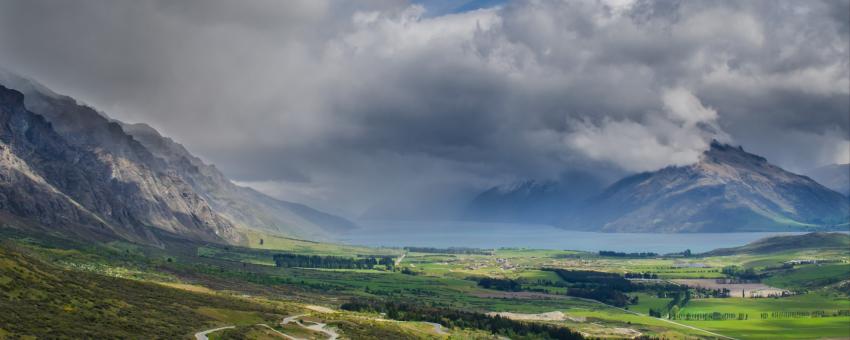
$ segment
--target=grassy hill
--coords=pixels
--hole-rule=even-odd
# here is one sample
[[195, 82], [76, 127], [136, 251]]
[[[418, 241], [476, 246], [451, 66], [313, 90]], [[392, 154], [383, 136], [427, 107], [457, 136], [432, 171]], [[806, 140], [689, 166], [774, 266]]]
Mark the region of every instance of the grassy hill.
[[217, 319], [204, 312], [213, 309], [239, 310], [259, 320], [279, 320], [286, 310], [240, 299], [175, 289], [158, 284], [105, 276], [92, 273], [66, 270], [27, 255], [16, 246], [6, 243], [0, 246], [0, 311], [0, 338], [34, 336], [38, 338], [186, 338], [196, 331], [216, 324]]
[[721, 256], [741, 254], [767, 254], [792, 250], [837, 248], [846, 249], [850, 246], [850, 235], [842, 233], [815, 232], [801, 235], [785, 236], [777, 236], [761, 239], [746, 245], [738, 247], [717, 249], [703, 254], [705, 256]]

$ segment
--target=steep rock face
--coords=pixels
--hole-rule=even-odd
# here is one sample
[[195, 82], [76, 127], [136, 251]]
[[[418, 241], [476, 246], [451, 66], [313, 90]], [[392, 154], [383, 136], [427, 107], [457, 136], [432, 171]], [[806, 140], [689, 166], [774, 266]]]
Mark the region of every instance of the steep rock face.
[[156, 130], [144, 124], [123, 124], [125, 130], [167, 164], [168, 168], [173, 170], [209, 202], [213, 209], [226, 217], [240, 227], [306, 238], [324, 238], [330, 234], [354, 228], [354, 224], [340, 217], [321, 212], [304, 205], [275, 199], [252, 189], [236, 185], [224, 176], [215, 166], [207, 164], [187, 151], [183, 146], [166, 137], [161, 136]]
[[600, 195], [589, 202], [582, 214], [564, 219], [562, 225], [572, 228], [618, 232], [714, 232], [803, 229], [846, 225], [848, 221], [848, 202], [842, 195], [823, 186], [807, 177], [794, 174], [768, 163], [766, 159], [746, 152], [741, 148], [714, 142], [696, 164], [680, 167], [668, 167], [655, 172], [643, 173], [628, 177], [614, 184]]
[[[149, 201], [155, 201], [176, 213], [171, 216], [160, 209], [148, 209], [142, 205], [133, 208], [150, 210], [142, 224], [153, 225], [171, 232], [180, 229], [182, 225], [200, 225], [211, 228], [228, 240], [237, 241], [240, 237], [233, 227], [252, 229], [305, 238], [326, 238], [329, 234], [353, 228], [354, 224], [342, 218], [321, 212], [304, 205], [275, 199], [251, 189], [235, 185], [212, 165], [208, 165], [187, 151], [184, 147], [144, 124], [127, 124], [111, 119], [89, 107], [79, 104], [72, 98], [55, 93], [41, 84], [0, 69], [0, 83], [7, 83], [24, 92], [24, 103], [29, 110], [46, 118], [59, 135], [74, 147], [94, 153], [100, 161], [109, 164], [114, 178], [138, 186], [137, 190]], [[138, 202], [126, 202], [134, 206]]]
[[850, 197], [850, 164], [833, 164], [809, 170], [805, 174], [818, 182], [831, 189]]
[[[2, 117], [2, 167], [4, 174], [4, 203], [1, 209], [9, 215], [35, 221], [50, 228], [69, 229], [78, 226], [140, 242], [158, 243], [150, 228], [157, 228], [193, 239], [216, 242], [238, 242], [239, 236], [228, 221], [219, 216], [177, 176], [160, 171], [156, 165], [150, 166], [153, 156], [121, 130], [120, 126], [107, 121], [91, 109], [76, 104], [72, 99], [65, 97], [43, 97], [41, 105], [34, 105], [47, 114], [48, 119], [25, 108], [23, 95], [19, 92], [0, 86]], [[49, 122], [51, 116], [58, 124]]]

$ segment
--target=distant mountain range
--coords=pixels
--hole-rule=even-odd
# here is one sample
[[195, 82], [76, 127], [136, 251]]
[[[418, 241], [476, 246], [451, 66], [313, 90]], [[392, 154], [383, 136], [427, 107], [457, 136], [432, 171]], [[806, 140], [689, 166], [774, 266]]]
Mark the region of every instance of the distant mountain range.
[[235, 185], [213, 166], [206, 164], [175, 142], [143, 124], [126, 124], [113, 120], [67, 96], [61, 96], [32, 81], [2, 71], [0, 75], [0, 203], [0, 220], [6, 225], [34, 228], [88, 238], [121, 238], [141, 243], [158, 244], [157, 233], [164, 232], [195, 240], [238, 244], [244, 241], [241, 231], [251, 229], [300, 238], [323, 239], [326, 235], [353, 228], [355, 224], [342, 218], [321, 212], [304, 205], [278, 200], [251, 189]]
[[[555, 225], [572, 229], [612, 232], [716, 232], [830, 229], [841, 226], [846, 227], [850, 218], [850, 202], [847, 197], [818, 183], [807, 177], [791, 173], [769, 163], [765, 158], [748, 153], [741, 148], [714, 142], [697, 163], [686, 166], [672, 166], [657, 171], [641, 173], [624, 178], [599, 193], [581, 201], [565, 200], [560, 204], [547, 201], [543, 215]], [[474, 200], [475, 211], [496, 210], [503, 206], [528, 206], [528, 186], [518, 186], [516, 190], [489, 189]], [[570, 190], [569, 185], [546, 185], [554, 190]], [[481, 202], [499, 202], [499, 205], [481, 206]], [[557, 192], [548, 192], [547, 197], [559, 197]], [[524, 222], [541, 222], [534, 219], [528, 219]], [[510, 200], [519, 201], [511, 205]]]

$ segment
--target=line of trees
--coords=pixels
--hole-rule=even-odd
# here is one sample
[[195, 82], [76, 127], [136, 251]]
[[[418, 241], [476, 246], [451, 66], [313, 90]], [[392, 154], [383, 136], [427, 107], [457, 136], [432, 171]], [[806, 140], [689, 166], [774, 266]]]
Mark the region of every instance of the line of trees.
[[514, 292], [522, 290], [522, 286], [518, 281], [510, 279], [503, 279], [497, 278], [483, 277], [476, 280], [478, 285], [483, 288], [490, 289], [505, 291], [510, 291]]
[[687, 305], [691, 298], [691, 292], [687, 289], [680, 290], [672, 292], [672, 300], [667, 304], [668, 318], [674, 318], [679, 312], [679, 310]]
[[625, 272], [624, 277], [628, 279], [658, 279], [658, 275], [654, 273], [651, 273], [647, 272], [645, 273], [626, 273]]
[[286, 253], [274, 254], [273, 258], [277, 267], [292, 268], [290, 267], [311, 268], [344, 269], [371, 269], [378, 265], [383, 265], [388, 269], [392, 270], [394, 266], [394, 259], [391, 257], [371, 257], [355, 258], [332, 256], [306, 255]]
[[632, 300], [629, 296], [618, 290], [608, 287], [597, 287], [593, 288], [568, 288], [565, 295], [595, 300], [611, 305], [619, 307], [626, 307]]
[[650, 308], [648, 313], [650, 317], [662, 318], [663, 315], [662, 310], [658, 309]]
[[[675, 313], [686, 305], [692, 296], [687, 287], [661, 282], [633, 282], [626, 278], [658, 278], [657, 274], [649, 273], [627, 273], [623, 275], [617, 273], [577, 270], [569, 270], [557, 268], [541, 268], [541, 270], [555, 272], [562, 281], [553, 282], [549, 280], [536, 280], [537, 286], [546, 286], [567, 288], [565, 294], [571, 296], [591, 299], [615, 306], [622, 307], [637, 303], [637, 297], [629, 297], [626, 293], [641, 291], [656, 295], [660, 298], [671, 298], [670, 303], [664, 308], [652, 311], [651, 316], [660, 317], [665, 314]], [[703, 297], [727, 297], [730, 291], [721, 289], [716, 290], [702, 289], [696, 295]], [[549, 292], [544, 289], [538, 288], [531, 291]]]
[[603, 286], [617, 290], [627, 292], [635, 290], [635, 285], [621, 275], [616, 273], [611, 273], [592, 271], [572, 270], [568, 270], [556, 268], [542, 268], [542, 270], [554, 272], [564, 281], [574, 284], [586, 284], [588, 286]]
[[814, 318], [829, 317], [846, 316], [850, 316], [850, 310], [839, 310], [830, 312], [822, 310], [816, 311], [810, 311], [774, 312], [768, 313], [764, 312], [760, 314], [761, 319], [772, 319], [795, 318]]
[[620, 307], [625, 307], [632, 301], [624, 292], [636, 291], [638, 287], [619, 274], [592, 271], [568, 270], [556, 268], [544, 268], [542, 269], [554, 272], [564, 281], [568, 283], [565, 295], [596, 300], [604, 303]]
[[341, 309], [350, 311], [384, 313], [389, 319], [408, 321], [421, 321], [437, 323], [449, 328], [473, 328], [487, 331], [514, 339], [561, 339], [566, 340], [585, 339], [580, 333], [558, 325], [519, 321], [480, 313], [440, 307], [424, 306], [392, 301], [384, 301], [364, 299], [355, 299], [342, 305]]
[[727, 313], [713, 312], [711, 313], [684, 313], [670, 314], [670, 319], [675, 320], [702, 321], [714, 321], [737, 320], [748, 320], [748, 313]]
[[[738, 320], [749, 320], [749, 313], [723, 313], [719, 312], [701, 313], [671, 313], [669, 315], [669, 319], [676, 320], [699, 321], [715, 321]], [[818, 311], [802, 311], [780, 312], [764, 312], [760, 313], [760, 319], [774, 319], [797, 318], [816, 318], [846, 316], [850, 316], [850, 310], [825, 311], [820, 310]], [[655, 317], [662, 317], [663, 311], [650, 308], [649, 315]]]
[[731, 291], [727, 288], [716, 289], [712, 289], [700, 287], [693, 287], [692, 289], [696, 298], [727, 298], [731, 296]]
[[640, 258], [655, 257], [659, 254], [652, 252], [635, 252], [629, 253], [612, 251], [602, 250], [597, 253], [601, 256], [608, 257], [634, 258]]
[[491, 250], [475, 248], [455, 247], [444, 248], [422, 247], [405, 247], [404, 249], [410, 252], [428, 253], [447, 254], [456, 254], [479, 255], [493, 255]]
[[670, 253], [663, 255], [666, 257], [689, 257], [693, 256], [693, 254], [690, 249], [687, 249], [681, 252]]
[[753, 268], [743, 268], [739, 266], [733, 266], [727, 266], [723, 267], [721, 272], [726, 275], [735, 279], [745, 281], [756, 281], [760, 280], [760, 276], [757, 274]]

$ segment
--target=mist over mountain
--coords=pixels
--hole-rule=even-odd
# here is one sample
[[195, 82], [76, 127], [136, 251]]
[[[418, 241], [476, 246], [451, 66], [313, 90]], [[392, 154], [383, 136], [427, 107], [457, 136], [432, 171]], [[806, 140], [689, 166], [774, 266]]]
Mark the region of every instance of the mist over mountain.
[[318, 239], [327, 238], [328, 234], [353, 228], [354, 224], [342, 218], [321, 212], [304, 205], [274, 199], [252, 189], [235, 185], [215, 168], [189, 153], [184, 147], [144, 124], [125, 124], [111, 119], [69, 97], [56, 94], [42, 85], [3, 71], [0, 81], [21, 88], [25, 93], [2, 87], [3, 139], [4, 203], [0, 207], [11, 219], [20, 219], [24, 225], [53, 228], [82, 237], [117, 237], [144, 243], [158, 243], [154, 229], [193, 239], [217, 242], [239, 243], [243, 240], [238, 230], [254, 229], [282, 235]]
[[808, 170], [805, 174], [818, 182], [831, 189], [850, 197], [850, 164], [832, 164]]
[[52, 0], [0, 0], [0, 339], [561, 339], [850, 339], [850, 27], [850, 0]]
[[463, 214], [463, 219], [479, 221], [536, 223], [551, 224], [558, 223], [565, 216], [576, 214], [575, 209], [583, 204], [585, 200], [601, 192], [605, 186], [603, 180], [586, 173], [577, 172], [562, 175], [559, 179], [546, 181], [526, 180], [491, 188], [477, 195], [469, 204]]
[[156, 130], [145, 124], [121, 124], [126, 131], [150, 150], [157, 156], [166, 161], [169, 166], [192, 185], [193, 189], [204, 197], [215, 210], [242, 228], [262, 230], [285, 235], [322, 239], [331, 234], [352, 229], [355, 225], [346, 219], [319, 211], [305, 205], [276, 199], [250, 188], [236, 185], [228, 179], [213, 165], [207, 164], [187, 151], [183, 146], [166, 137], [161, 136]]

